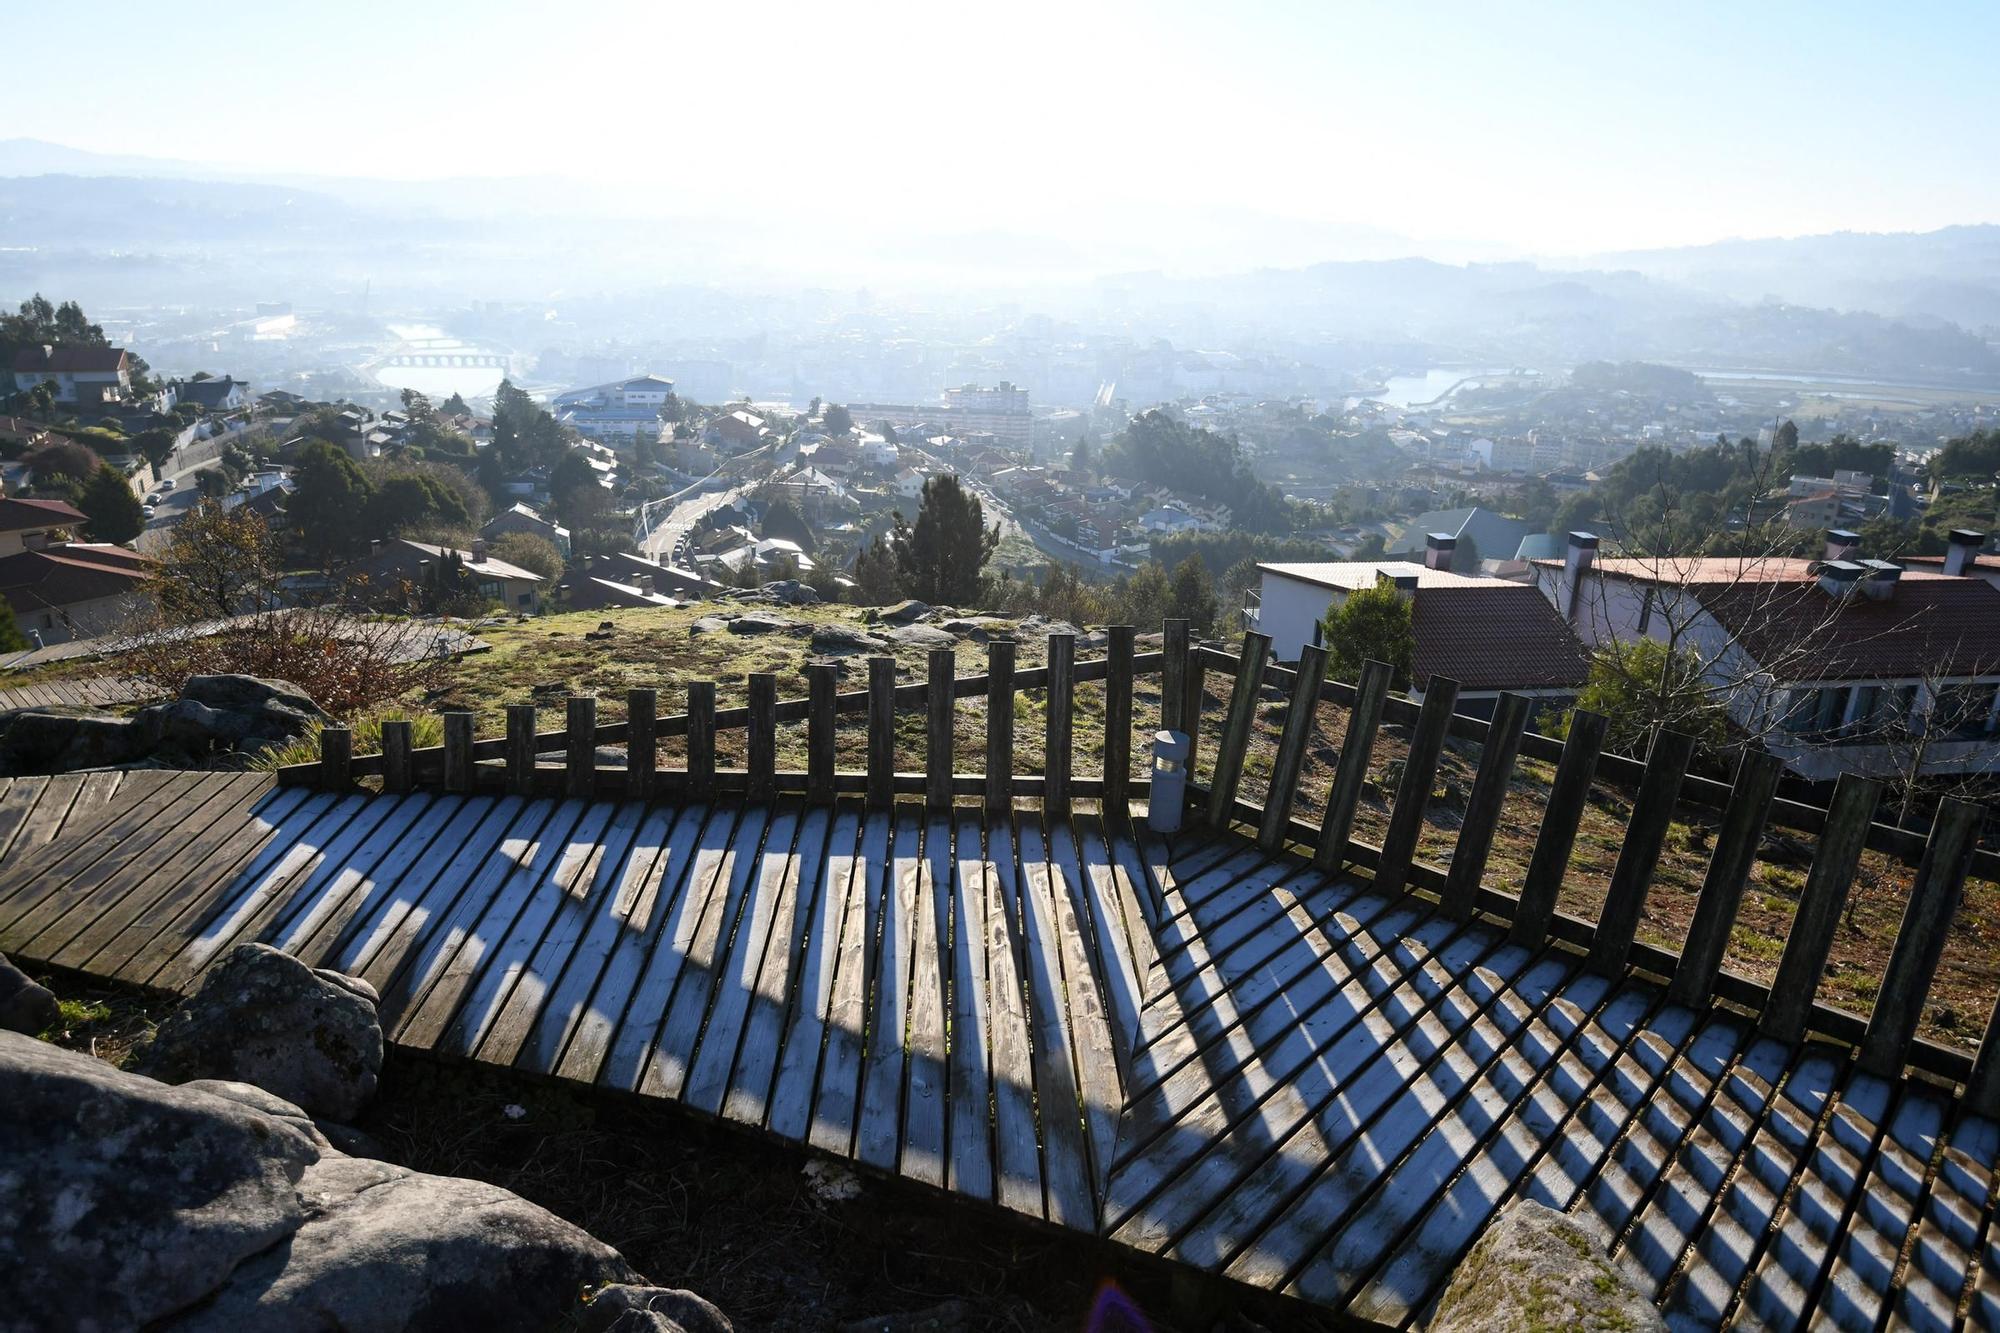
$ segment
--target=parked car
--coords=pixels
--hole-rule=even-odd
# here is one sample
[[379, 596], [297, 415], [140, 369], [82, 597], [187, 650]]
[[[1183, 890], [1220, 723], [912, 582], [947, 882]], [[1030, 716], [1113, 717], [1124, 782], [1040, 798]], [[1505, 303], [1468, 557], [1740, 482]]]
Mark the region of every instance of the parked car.
[[150, 520], [156, 514], [156, 506], [152, 503], [147, 503], [142, 506], [142, 516]]
[[174, 490], [177, 484], [176, 478], [168, 478], [161, 481], [159, 488], [161, 492], [166, 492]]
[[157, 491], [146, 496], [143, 504], [147, 507], [156, 506], [160, 501], [162, 497], [161, 493]]

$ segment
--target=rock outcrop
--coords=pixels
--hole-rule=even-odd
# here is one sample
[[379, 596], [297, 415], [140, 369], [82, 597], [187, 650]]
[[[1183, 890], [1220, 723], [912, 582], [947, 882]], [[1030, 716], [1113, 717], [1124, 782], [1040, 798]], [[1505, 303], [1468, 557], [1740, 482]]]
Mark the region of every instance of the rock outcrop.
[[19, 968], [0, 954], [0, 1029], [34, 1036], [53, 1026], [60, 1016], [58, 1001], [53, 993], [33, 980]]
[[178, 767], [196, 767], [233, 761], [241, 764], [270, 749], [281, 747], [304, 735], [311, 724], [331, 720], [305, 692], [286, 682], [241, 675], [191, 676], [176, 699], [142, 708], [129, 716], [85, 710], [29, 709], [0, 714], [0, 776], [36, 773], [57, 773], [147, 763]]
[[376, 995], [366, 983], [328, 970], [315, 970], [269, 945], [240, 945], [206, 976], [199, 990], [169, 1016], [137, 1058], [138, 1071], [171, 1083], [214, 1078], [252, 1084], [304, 1109], [308, 1115], [344, 1122], [350, 1120], [374, 1094], [383, 1058], [383, 1038], [376, 1014]]
[[1429, 1325], [1430, 1333], [1534, 1333], [1547, 1329], [1649, 1331], [1667, 1327], [1659, 1313], [1618, 1264], [1608, 1257], [1605, 1240], [1581, 1219], [1523, 1199], [1494, 1218], [1454, 1274]]

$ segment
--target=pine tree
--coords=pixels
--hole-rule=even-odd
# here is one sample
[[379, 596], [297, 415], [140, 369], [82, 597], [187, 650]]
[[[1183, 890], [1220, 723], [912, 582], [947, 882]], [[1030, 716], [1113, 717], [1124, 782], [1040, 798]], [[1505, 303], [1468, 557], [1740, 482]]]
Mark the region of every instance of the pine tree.
[[982, 502], [963, 488], [956, 474], [944, 474], [924, 482], [916, 523], [910, 524], [898, 514], [895, 556], [904, 593], [927, 602], [958, 606], [973, 605], [980, 595], [982, 570], [999, 544], [1000, 525], [985, 526]]
[[94, 541], [122, 543], [137, 537], [145, 529], [145, 520], [140, 499], [133, 492], [124, 475], [110, 464], [101, 464], [85, 484], [79, 497], [78, 506], [90, 519], [88, 533]]

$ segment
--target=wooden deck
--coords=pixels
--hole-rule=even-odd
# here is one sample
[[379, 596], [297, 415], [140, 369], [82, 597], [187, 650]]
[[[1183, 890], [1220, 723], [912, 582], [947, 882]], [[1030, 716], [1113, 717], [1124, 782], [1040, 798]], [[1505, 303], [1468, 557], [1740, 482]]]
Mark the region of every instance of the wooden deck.
[[1864, 1073], [1843, 1046], [1773, 1042], [1731, 1009], [1677, 1005], [1649, 979], [1591, 971], [1578, 950], [1511, 945], [1502, 931], [1224, 832], [1161, 839], [1099, 815], [779, 801], [680, 804], [494, 794], [321, 792], [248, 775], [139, 772], [0, 782], [0, 952], [181, 993], [235, 943], [259, 939], [372, 982], [394, 1044], [663, 1099], [881, 1170], [1384, 1326], [1420, 1325], [1454, 1264], [1498, 1206], [1522, 1195], [1602, 1218], [1677, 1326], [1994, 1327], [2000, 1324], [2000, 1236], [1992, 1227], [2000, 1129], [1922, 1082]]

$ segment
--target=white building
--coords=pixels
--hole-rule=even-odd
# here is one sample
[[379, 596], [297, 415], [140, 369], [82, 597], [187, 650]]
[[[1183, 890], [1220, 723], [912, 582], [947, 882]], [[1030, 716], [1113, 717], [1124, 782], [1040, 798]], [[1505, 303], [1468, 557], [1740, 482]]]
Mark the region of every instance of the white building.
[[557, 419], [590, 438], [631, 440], [642, 434], [657, 436], [662, 432], [660, 413], [674, 392], [674, 382], [657, 376], [646, 375], [627, 380], [568, 391], [552, 400], [550, 411]]

